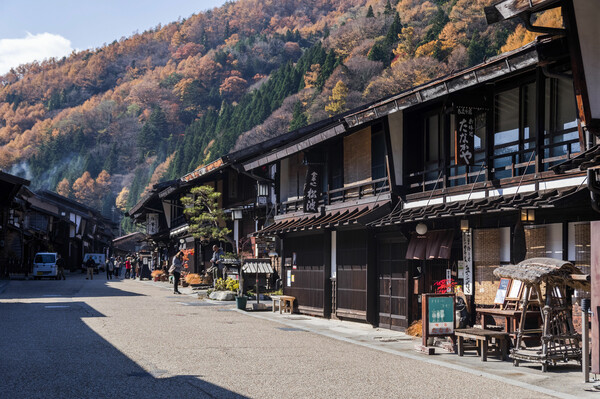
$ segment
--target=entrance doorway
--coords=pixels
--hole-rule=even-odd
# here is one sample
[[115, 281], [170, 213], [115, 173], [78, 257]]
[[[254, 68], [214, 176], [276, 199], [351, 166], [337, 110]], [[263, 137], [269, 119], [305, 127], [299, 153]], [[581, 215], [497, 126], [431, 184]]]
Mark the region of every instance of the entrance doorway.
[[379, 240], [377, 253], [379, 297], [379, 327], [403, 331], [409, 326], [409, 284], [410, 280], [409, 263], [405, 260], [407, 244], [398, 240]]

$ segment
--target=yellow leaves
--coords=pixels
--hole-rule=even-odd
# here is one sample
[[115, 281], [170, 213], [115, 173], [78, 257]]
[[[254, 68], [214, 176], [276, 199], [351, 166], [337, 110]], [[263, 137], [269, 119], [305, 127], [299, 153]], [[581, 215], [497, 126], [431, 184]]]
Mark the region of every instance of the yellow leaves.
[[127, 212], [127, 203], [129, 195], [129, 188], [125, 185], [118, 195], [115, 202], [117, 208], [123, 212]]
[[94, 181], [89, 172], [85, 171], [82, 176], [73, 182], [72, 190], [74, 197], [81, 202], [94, 208], [100, 208], [104, 198], [110, 191], [111, 181], [111, 177], [109, 173], [103, 170]]
[[225, 46], [229, 48], [233, 48], [239, 41], [239, 35], [236, 33], [235, 33], [230, 36], [230, 37], [225, 39]]
[[319, 74], [320, 76], [321, 69], [321, 65], [319, 64], [312, 64], [310, 67], [309, 71], [306, 72], [304, 79], [305, 87], [308, 88], [315, 87]]
[[[518, 25], [514, 32], [508, 37], [507, 42], [501, 49], [501, 52], [507, 52], [521, 47], [528, 43], [532, 42], [540, 33], [527, 31], [522, 25]], [[533, 24], [539, 26], [558, 28], [562, 28], [563, 26], [562, 16], [560, 8], [553, 8], [540, 14], [537, 19]]]
[[415, 57], [433, 56], [433, 54], [437, 40], [433, 40], [418, 47], [416, 51], [415, 52]]
[[380, 76], [372, 81], [367, 87], [363, 94], [367, 99], [375, 99], [398, 93], [402, 91], [434, 79], [446, 73], [447, 69], [446, 64], [442, 63], [430, 57], [421, 57], [397, 62]]
[[402, 61], [406, 60], [413, 57], [415, 53], [417, 45], [419, 38], [415, 35], [415, 31], [413, 27], [402, 28], [402, 32], [399, 36], [400, 40], [395, 50], [393, 50], [396, 59], [395, 62]]
[[58, 183], [56, 190], [57, 193], [65, 197], [69, 197], [71, 192], [71, 187], [69, 181], [65, 178]]
[[325, 110], [328, 111], [330, 116], [341, 113], [345, 110], [346, 100], [348, 93], [348, 88], [341, 79], [336, 84], [332, 91], [332, 95], [329, 96], [330, 103], [325, 106]]

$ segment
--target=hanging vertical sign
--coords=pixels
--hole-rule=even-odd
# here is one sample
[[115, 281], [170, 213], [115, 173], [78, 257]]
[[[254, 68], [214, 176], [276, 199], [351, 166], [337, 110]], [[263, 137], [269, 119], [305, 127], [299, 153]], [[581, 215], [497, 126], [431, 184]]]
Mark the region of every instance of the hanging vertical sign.
[[472, 244], [472, 235], [471, 230], [463, 232], [462, 238], [463, 260], [464, 271], [463, 272], [464, 287], [464, 291], [465, 295], [473, 295], [473, 277]]
[[475, 126], [474, 111], [472, 107], [456, 106], [457, 124], [455, 135], [455, 161], [457, 165], [474, 165], [474, 154], [475, 150], [474, 145], [474, 138]]
[[321, 177], [320, 168], [315, 165], [310, 165], [307, 172], [306, 178], [306, 182], [304, 186], [304, 195], [303, 208], [304, 212], [309, 213], [318, 213], [318, 205], [322, 195], [321, 186]]
[[159, 226], [158, 217], [158, 213], [151, 213], [147, 214], [147, 234], [149, 235], [153, 235], [158, 233], [158, 224]]

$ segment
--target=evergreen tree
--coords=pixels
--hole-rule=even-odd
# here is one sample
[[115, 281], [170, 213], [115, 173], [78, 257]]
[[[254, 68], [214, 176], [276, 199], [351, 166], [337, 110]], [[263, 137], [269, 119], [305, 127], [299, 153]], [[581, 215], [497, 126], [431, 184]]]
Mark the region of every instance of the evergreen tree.
[[396, 12], [392, 23], [388, 29], [384, 38], [376, 41], [370, 50], [367, 56], [368, 59], [374, 61], [381, 61], [387, 66], [390, 64], [393, 57], [393, 53], [392, 51], [399, 39], [399, 35], [402, 31], [402, 25], [398, 11]]
[[105, 161], [103, 165], [103, 169], [107, 171], [109, 174], [113, 174], [115, 171], [118, 165], [117, 166], [118, 159], [118, 155], [116, 143], [113, 143], [112, 145], [109, 153], [105, 160]]
[[366, 14], [366, 18], [373, 18], [375, 17], [373, 9], [371, 5], [370, 4], [368, 10]]
[[384, 15], [391, 15], [393, 13], [393, 9], [391, 5], [390, 0], [387, 0], [387, 2], [384, 9]]
[[303, 110], [301, 101], [297, 101], [294, 106], [293, 110], [292, 119], [290, 122], [289, 131], [295, 130], [305, 126], [308, 124], [308, 118]]
[[477, 31], [472, 35], [469, 45], [467, 49], [468, 61], [468, 66], [472, 66], [477, 64], [483, 61], [486, 56], [486, 50], [488, 46], [487, 40], [481, 37]]

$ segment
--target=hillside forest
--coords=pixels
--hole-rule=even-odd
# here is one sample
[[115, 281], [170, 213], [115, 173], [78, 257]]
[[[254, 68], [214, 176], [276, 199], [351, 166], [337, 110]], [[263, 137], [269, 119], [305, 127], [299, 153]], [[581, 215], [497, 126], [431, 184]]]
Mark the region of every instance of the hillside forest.
[[[0, 169], [31, 180], [33, 189], [47, 189], [96, 207], [108, 217], [132, 207], [154, 183], [179, 177], [229, 152], [275, 136], [478, 63], [491, 56], [516, 48], [536, 38], [521, 26], [510, 22], [487, 27], [482, 9], [496, 0], [239, 0], [175, 22], [113, 41], [98, 48], [75, 52], [68, 57], [23, 65], [0, 77]], [[561, 26], [560, 12], [551, 10], [538, 17], [538, 25]]]

